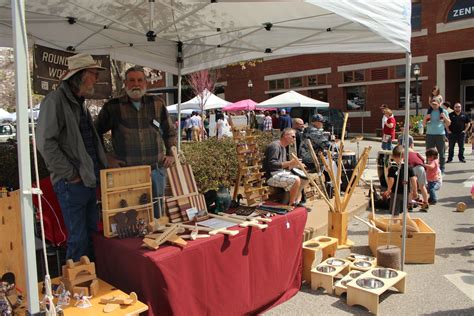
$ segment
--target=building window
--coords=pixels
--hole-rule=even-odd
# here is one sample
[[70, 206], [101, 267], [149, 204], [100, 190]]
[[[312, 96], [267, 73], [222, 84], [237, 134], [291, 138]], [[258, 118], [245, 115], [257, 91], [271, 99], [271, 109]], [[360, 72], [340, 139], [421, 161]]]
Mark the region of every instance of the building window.
[[[412, 81], [410, 84], [410, 108], [415, 109], [416, 107], [416, 81]], [[404, 108], [405, 106], [405, 83], [401, 83], [398, 85], [399, 97], [399, 108]], [[418, 94], [419, 98], [421, 98], [422, 92], [422, 82], [418, 80]], [[421, 102], [419, 102], [419, 107], [422, 107]]]
[[[400, 66], [395, 66], [395, 77], [398, 78], [405, 78], [406, 69], [406, 65], [398, 65]], [[414, 69], [413, 64], [411, 68], [411, 77], [414, 77], [413, 70]], [[422, 72], [421, 66], [422, 65], [418, 64], [420, 67], [420, 77]]]
[[269, 90], [275, 90], [284, 89], [284, 79], [278, 79], [276, 80], [270, 80], [269, 83]]
[[365, 109], [366, 90], [366, 86], [357, 86], [353, 87], [347, 87], [346, 90], [347, 109], [350, 110], [358, 110], [360, 111]]
[[302, 87], [303, 83], [302, 85], [302, 78], [300, 77], [296, 77], [294, 78], [290, 78], [289, 81], [289, 87], [291, 88], [295, 88]]
[[348, 71], [343, 73], [343, 79], [345, 83], [354, 82], [360, 82], [365, 80], [365, 75], [364, 70], [357, 70], [353, 71]]
[[326, 74], [323, 74], [319, 75], [314, 75], [308, 76], [308, 86], [313, 86], [322, 85], [326, 84], [327, 80], [327, 76]]
[[421, 19], [422, 15], [422, 9], [421, 2], [417, 1], [412, 1], [412, 6], [411, 25], [412, 31], [418, 31], [422, 29]]
[[328, 89], [316, 89], [312, 90], [309, 90], [309, 97], [321, 101], [326, 102], [328, 101], [327, 90]]

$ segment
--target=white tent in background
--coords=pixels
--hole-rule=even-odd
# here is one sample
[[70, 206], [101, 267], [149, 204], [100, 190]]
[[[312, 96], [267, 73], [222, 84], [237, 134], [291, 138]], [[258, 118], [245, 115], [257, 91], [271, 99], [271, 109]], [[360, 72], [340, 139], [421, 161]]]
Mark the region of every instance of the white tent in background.
[[[178, 100], [180, 100], [181, 75], [204, 69], [250, 59], [305, 54], [359, 52], [406, 53], [406, 75], [410, 76], [411, 58], [410, 48], [411, 34], [411, 0], [387, 0], [383, 1], [361, 0], [296, 0], [288, 1], [186, 0], [138, 1], [132, 5], [129, 1], [103, 0], [77, 0], [73, 1], [55, 0], [33, 1], [11, 0], [0, 0], [0, 47], [14, 47], [18, 122], [18, 144], [21, 191], [21, 204], [23, 217], [23, 237], [28, 284], [27, 288], [29, 312], [35, 314], [39, 312], [37, 286], [31, 191], [30, 163], [27, 118], [27, 46], [38, 44], [59, 49], [96, 54], [110, 54], [111, 58], [151, 67], [178, 75]], [[406, 111], [405, 125], [409, 124], [409, 89], [405, 89]], [[410, 85], [410, 78], [406, 77], [405, 85]], [[404, 247], [402, 247], [402, 265], [404, 256]], [[405, 182], [409, 173], [405, 171]], [[408, 143], [408, 133], [404, 139]], [[405, 203], [407, 195], [405, 186]]]
[[264, 101], [258, 104], [259, 107], [270, 108], [304, 107], [329, 108], [329, 103], [310, 98], [299, 93], [294, 91], [289, 91], [284, 93], [283, 93], [274, 97]]
[[[203, 92], [202, 98], [200, 95], [196, 96], [190, 100], [185, 102], [181, 103], [181, 110], [192, 110], [201, 111], [201, 104], [204, 104], [203, 110], [220, 109], [232, 103], [218, 97], [214, 94], [207, 90]], [[168, 111], [172, 113], [177, 111], [178, 104], [174, 104], [167, 107]]]

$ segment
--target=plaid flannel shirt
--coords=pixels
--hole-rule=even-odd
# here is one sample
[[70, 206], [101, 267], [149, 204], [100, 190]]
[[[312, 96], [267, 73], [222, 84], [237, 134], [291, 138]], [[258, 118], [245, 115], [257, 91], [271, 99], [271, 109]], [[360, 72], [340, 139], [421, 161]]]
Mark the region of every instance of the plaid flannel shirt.
[[[136, 109], [127, 95], [115, 98], [105, 104], [99, 114], [96, 121], [96, 127], [100, 136], [109, 131], [112, 131], [112, 141], [113, 151], [117, 159], [125, 161], [128, 166], [143, 165], [151, 165], [153, 170], [157, 165], [161, 166], [164, 155], [172, 155], [171, 149], [177, 142], [177, 135], [176, 130], [170, 119], [167, 109], [160, 98], [152, 96], [144, 96], [139, 110]], [[154, 118], [160, 124], [157, 130], [151, 123]]]

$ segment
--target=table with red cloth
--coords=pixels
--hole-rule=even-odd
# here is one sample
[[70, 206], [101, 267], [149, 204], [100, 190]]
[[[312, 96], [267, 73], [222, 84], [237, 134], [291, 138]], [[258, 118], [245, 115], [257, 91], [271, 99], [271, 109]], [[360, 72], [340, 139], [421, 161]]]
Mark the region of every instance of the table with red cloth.
[[138, 238], [116, 239], [108, 239], [98, 233], [94, 237], [94, 243], [96, 259], [96, 269], [99, 277], [126, 292], [136, 291], [139, 299], [149, 306], [149, 315], [236, 315], [255, 314], [269, 309], [287, 300], [297, 293], [301, 285], [302, 263], [302, 241], [307, 215], [305, 208], [298, 208], [285, 215], [276, 215], [267, 229], [243, 228], [236, 226], [230, 229], [237, 229], [241, 232], [235, 236], [218, 235], [190, 242], [184, 247], [165, 245], [154, 251], [141, 248], [142, 241]]

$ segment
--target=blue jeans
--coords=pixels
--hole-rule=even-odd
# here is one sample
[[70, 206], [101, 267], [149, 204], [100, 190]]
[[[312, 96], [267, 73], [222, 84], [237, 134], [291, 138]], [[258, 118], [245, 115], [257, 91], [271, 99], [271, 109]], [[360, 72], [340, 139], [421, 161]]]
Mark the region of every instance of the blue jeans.
[[390, 150], [394, 149], [392, 147], [392, 142], [391, 140], [387, 142], [382, 142], [382, 149], [385, 150]]
[[91, 238], [91, 234], [97, 231], [98, 215], [96, 193], [96, 188], [89, 188], [84, 186], [82, 182], [76, 183], [68, 183], [64, 180], [60, 180], [53, 185], [54, 190], [58, 199], [64, 219], [65, 224], [68, 232], [67, 248], [66, 259], [72, 259], [79, 262], [81, 256], [88, 255], [93, 261], [93, 247]]
[[[161, 168], [157, 168], [151, 172], [152, 184], [153, 198], [162, 197], [164, 196], [164, 194], [166, 183], [166, 169], [162, 167]], [[164, 209], [164, 205], [162, 200], [159, 200], [159, 202], [154, 204], [154, 216], [155, 218], [159, 218], [161, 214], [160, 213], [160, 209], [162, 210]], [[159, 205], [157, 204], [160, 203]]]
[[434, 202], [437, 202], [437, 198], [436, 191], [440, 189], [441, 185], [441, 182], [439, 181], [428, 181], [428, 185], [427, 187], [429, 195], [430, 200]]

